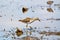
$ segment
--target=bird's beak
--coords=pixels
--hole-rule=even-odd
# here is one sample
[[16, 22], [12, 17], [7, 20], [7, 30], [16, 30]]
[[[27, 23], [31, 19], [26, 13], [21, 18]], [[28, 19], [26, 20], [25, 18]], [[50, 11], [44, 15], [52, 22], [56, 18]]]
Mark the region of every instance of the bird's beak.
[[37, 20], [40, 21], [39, 17]]
[[20, 21], [22, 20], [17, 20]]
[[40, 22], [40, 19], [39, 20]]
[[37, 20], [40, 21], [40, 19]]

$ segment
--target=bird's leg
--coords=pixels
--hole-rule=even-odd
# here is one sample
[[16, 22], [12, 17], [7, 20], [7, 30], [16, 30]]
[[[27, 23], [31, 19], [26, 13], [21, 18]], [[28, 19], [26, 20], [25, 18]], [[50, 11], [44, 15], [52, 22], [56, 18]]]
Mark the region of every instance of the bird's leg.
[[26, 34], [28, 37], [28, 29], [27, 31], [28, 27], [28, 23], [27, 22], [26, 29]]
[[28, 23], [27, 22], [26, 29], [28, 27]]

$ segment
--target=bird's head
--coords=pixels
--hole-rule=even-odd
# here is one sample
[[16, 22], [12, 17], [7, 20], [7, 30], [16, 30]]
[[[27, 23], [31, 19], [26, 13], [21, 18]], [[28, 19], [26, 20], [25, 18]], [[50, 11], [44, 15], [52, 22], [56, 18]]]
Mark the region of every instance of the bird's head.
[[38, 18], [34, 18], [34, 20], [36, 20], [40, 21], [41, 20], [37, 17]]

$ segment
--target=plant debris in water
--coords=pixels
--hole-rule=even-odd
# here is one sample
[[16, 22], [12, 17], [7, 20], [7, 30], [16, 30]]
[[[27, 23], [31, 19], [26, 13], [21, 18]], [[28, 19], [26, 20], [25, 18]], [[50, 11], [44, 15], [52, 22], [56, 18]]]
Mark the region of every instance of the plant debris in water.
[[40, 39], [36, 37], [27, 36], [22, 38], [24, 40], [40, 40]]
[[24, 12], [25, 14], [28, 10], [28, 8], [24, 7], [22, 9], [23, 14]]
[[42, 34], [52, 35], [56, 35], [60, 36], [60, 32], [48, 32], [44, 31], [39, 34]]
[[52, 5], [53, 3], [53, 1], [47, 1], [47, 4]]
[[52, 8], [47, 8], [47, 11], [50, 12], [54, 12]]
[[19, 36], [21, 36], [23, 33], [23, 31], [18, 29], [16, 31], [16, 35]]
[[0, 17], [2, 17], [1, 14]]

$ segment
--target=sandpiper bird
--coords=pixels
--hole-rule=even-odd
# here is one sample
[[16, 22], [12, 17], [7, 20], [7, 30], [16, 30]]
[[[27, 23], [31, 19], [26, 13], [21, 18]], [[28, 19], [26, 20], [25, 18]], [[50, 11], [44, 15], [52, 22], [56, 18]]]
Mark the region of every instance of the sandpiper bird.
[[[33, 22], [38, 20], [39, 22], [40, 20], [40, 19], [36, 17], [37, 18], [30, 18], [28, 17], [22, 20], [19, 20], [19, 21], [27, 24], [27, 25], [33, 23]], [[26, 27], [27, 27], [28, 26], [26, 26]]]
[[[30, 18], [28, 17], [22, 20], [19, 20], [19, 22], [22, 22], [27, 24], [26, 27], [27, 29], [28, 25], [29, 24], [33, 23], [33, 22], [38, 20], [39, 22], [40, 20], [40, 19], [36, 17], [37, 18]], [[28, 31], [26, 31], [27, 36], [28, 35]]]

